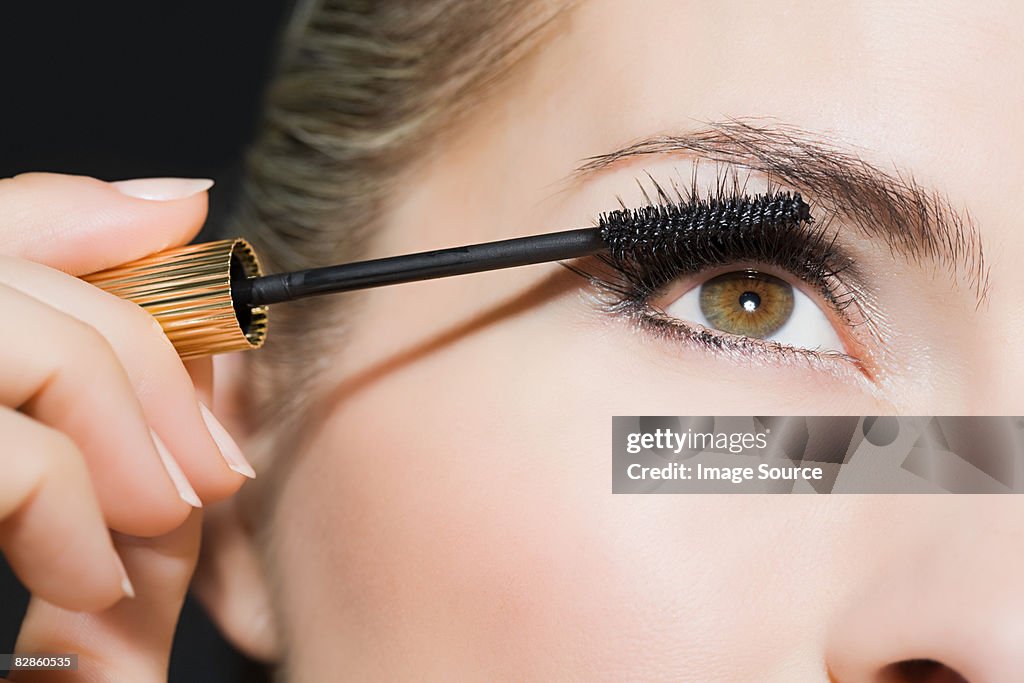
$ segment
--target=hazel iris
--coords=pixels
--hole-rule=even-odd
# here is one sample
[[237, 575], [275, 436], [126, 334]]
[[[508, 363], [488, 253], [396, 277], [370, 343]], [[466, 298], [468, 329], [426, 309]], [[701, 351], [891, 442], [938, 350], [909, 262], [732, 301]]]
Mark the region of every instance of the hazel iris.
[[752, 270], [728, 272], [711, 279], [701, 285], [699, 296], [700, 308], [708, 322], [716, 329], [731, 334], [757, 338], [767, 338], [777, 332], [790, 318], [794, 305], [794, 294], [790, 284], [774, 276]]

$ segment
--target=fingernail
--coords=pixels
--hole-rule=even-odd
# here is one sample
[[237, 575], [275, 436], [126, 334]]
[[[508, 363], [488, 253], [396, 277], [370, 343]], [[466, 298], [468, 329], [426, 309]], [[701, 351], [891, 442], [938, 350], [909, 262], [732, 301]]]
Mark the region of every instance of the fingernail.
[[256, 474], [252, 466], [244, 456], [241, 450], [226, 429], [203, 403], [199, 402], [200, 411], [207, 428], [218, 447], [229, 468], [249, 478], [255, 478]]
[[184, 199], [210, 189], [215, 182], [211, 179], [173, 178], [143, 178], [112, 182], [111, 184], [122, 193], [135, 198], [160, 201], [166, 201]]
[[115, 557], [117, 564], [122, 576], [121, 585], [122, 590], [127, 597], [132, 598], [136, 596], [133, 586], [128, 577], [126, 569], [120, 556], [115, 551]]
[[202, 507], [202, 503], [181, 469], [157, 434], [151, 429], [151, 436], [162, 461], [169, 475], [181, 498], [190, 505], [196, 508]]

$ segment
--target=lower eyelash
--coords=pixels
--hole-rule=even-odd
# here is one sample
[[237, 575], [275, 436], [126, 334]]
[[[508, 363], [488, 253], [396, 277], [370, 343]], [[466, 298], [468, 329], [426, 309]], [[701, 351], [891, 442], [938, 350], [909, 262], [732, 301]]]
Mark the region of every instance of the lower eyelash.
[[773, 341], [719, 332], [694, 323], [689, 323], [667, 315], [649, 305], [646, 300], [621, 296], [617, 286], [587, 270], [566, 263], [567, 268], [586, 278], [595, 286], [596, 304], [601, 311], [610, 315], [628, 320], [631, 324], [658, 338], [690, 343], [704, 350], [732, 355], [739, 359], [760, 357], [777, 362], [781, 360], [817, 367], [838, 361], [854, 365], [867, 375], [867, 371], [861, 359], [838, 351], [817, 351], [788, 345]]
[[817, 365], [822, 361], [841, 361], [853, 364], [863, 370], [860, 360], [853, 356], [837, 351], [818, 351], [792, 346], [769, 340], [742, 336], [716, 331], [697, 324], [691, 324], [668, 316], [645, 304], [640, 304], [631, 311], [629, 307], [620, 310], [619, 314], [624, 314], [636, 324], [660, 337], [690, 342], [710, 351], [769, 357], [774, 360], [800, 361], [813, 366]]

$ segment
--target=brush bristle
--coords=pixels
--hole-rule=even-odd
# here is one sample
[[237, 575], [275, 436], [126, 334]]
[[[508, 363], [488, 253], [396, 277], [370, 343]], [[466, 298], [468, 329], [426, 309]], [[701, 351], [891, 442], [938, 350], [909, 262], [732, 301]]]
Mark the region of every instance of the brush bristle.
[[793, 226], [812, 222], [810, 208], [798, 193], [780, 192], [747, 196], [739, 195], [727, 198], [696, 199], [684, 203], [646, 206], [609, 212], [600, 217], [598, 224], [611, 256], [617, 260], [634, 260], [672, 248], [680, 242], [681, 233], [699, 232], [708, 235], [736, 237], [755, 229], [760, 233], [767, 227]]

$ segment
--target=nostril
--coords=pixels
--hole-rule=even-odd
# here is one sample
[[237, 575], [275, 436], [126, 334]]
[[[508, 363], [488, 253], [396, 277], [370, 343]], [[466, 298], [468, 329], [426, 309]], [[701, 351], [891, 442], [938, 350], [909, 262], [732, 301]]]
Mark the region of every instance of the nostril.
[[929, 659], [905, 660], [886, 666], [879, 672], [875, 683], [969, 683], [969, 681], [953, 669], [937, 661]]

